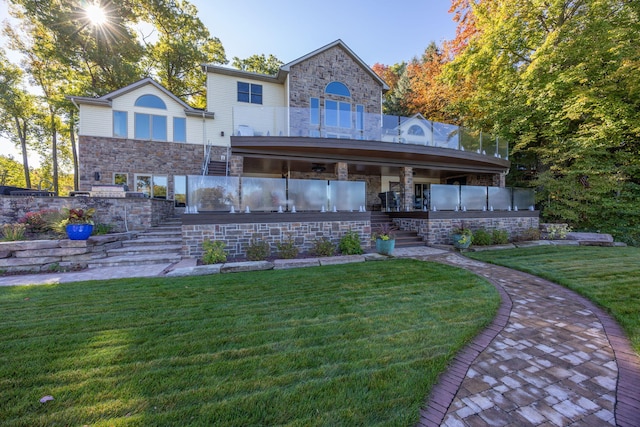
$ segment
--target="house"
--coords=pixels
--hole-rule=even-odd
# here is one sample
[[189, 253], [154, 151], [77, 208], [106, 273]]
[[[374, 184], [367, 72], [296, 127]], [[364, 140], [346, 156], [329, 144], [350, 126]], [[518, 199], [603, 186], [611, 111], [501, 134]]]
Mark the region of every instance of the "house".
[[[515, 235], [538, 224], [532, 192], [504, 188], [509, 166], [507, 142], [457, 126], [429, 121], [419, 114], [411, 117], [386, 116], [382, 112], [382, 98], [388, 86], [340, 39], [283, 65], [276, 75], [262, 75], [205, 63], [207, 101], [205, 110], [194, 109], [152, 79], [144, 79], [98, 98], [69, 97], [79, 107], [79, 189], [86, 192], [97, 186], [126, 185], [129, 191], [152, 201], [162, 213], [149, 212], [155, 222], [168, 215], [168, 209], [182, 211], [183, 256], [201, 256], [204, 239], [224, 240], [231, 256], [243, 254], [255, 233], [274, 244], [292, 235], [305, 251], [312, 247], [315, 238], [329, 238], [336, 242], [346, 231], [358, 231], [365, 247], [369, 246], [372, 229], [371, 210], [394, 210], [390, 217], [400, 228], [415, 232], [428, 244], [447, 243], [449, 231], [464, 222], [469, 227], [505, 226]], [[123, 220], [132, 212], [124, 210]]]
[[474, 139], [470, 150], [463, 145], [462, 130], [455, 126], [427, 121], [420, 114], [409, 118], [382, 116], [382, 98], [388, 86], [340, 39], [282, 66], [276, 75], [261, 75], [213, 65], [201, 66], [207, 77], [207, 110], [194, 109], [149, 77], [99, 98], [69, 97], [80, 109], [79, 140], [79, 190], [87, 191], [99, 184], [126, 184], [130, 191], [137, 191], [149, 197], [175, 199], [178, 207], [187, 204], [187, 176], [221, 176], [277, 178], [362, 182], [366, 184], [365, 206], [370, 209], [380, 206], [379, 193], [392, 190], [401, 195], [402, 210], [412, 210], [417, 205], [415, 199], [432, 184], [463, 182], [469, 185], [504, 186], [504, 178], [509, 168], [506, 144], [492, 138]]

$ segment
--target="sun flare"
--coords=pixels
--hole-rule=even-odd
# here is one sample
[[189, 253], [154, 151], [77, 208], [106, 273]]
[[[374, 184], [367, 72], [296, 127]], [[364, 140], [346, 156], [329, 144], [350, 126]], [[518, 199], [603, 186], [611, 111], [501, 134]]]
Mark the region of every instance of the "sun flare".
[[92, 25], [97, 26], [103, 26], [107, 21], [107, 17], [104, 9], [97, 4], [91, 4], [84, 10], [87, 16]]

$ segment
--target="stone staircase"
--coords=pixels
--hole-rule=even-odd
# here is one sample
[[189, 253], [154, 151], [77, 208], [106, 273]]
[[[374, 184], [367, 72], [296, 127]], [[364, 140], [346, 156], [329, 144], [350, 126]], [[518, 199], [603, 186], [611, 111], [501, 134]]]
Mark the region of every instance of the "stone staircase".
[[107, 250], [107, 258], [97, 259], [88, 262], [88, 267], [93, 268], [119, 266], [129, 266], [153, 264], [162, 264], [175, 263], [181, 261], [182, 236], [180, 220], [171, 220], [165, 222], [158, 226], [149, 229], [139, 234], [135, 239], [124, 241], [122, 247], [114, 249]]
[[[406, 247], [425, 246], [425, 244], [421, 237], [418, 236], [417, 232], [397, 230], [394, 233], [396, 237], [395, 247], [398, 248]], [[393, 222], [385, 212], [375, 211], [371, 211], [371, 221], [372, 233], [374, 233], [381, 224], [386, 224], [393, 225]]]

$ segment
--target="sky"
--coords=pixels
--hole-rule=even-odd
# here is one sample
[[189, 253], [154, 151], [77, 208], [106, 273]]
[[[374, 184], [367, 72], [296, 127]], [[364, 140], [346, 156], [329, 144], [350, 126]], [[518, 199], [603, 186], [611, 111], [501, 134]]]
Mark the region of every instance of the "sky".
[[[450, 0], [404, 0], [382, 1], [360, 0], [325, 0], [318, 2], [295, 0], [190, 0], [198, 8], [198, 15], [212, 36], [220, 39], [230, 64], [234, 56], [243, 59], [255, 54], [272, 54], [286, 64], [336, 40], [340, 39], [369, 66], [379, 63], [390, 65], [410, 60], [421, 55], [432, 40], [439, 44], [446, 40], [454, 39], [456, 26], [448, 12]], [[0, 156], [9, 154], [18, 160], [22, 158], [19, 152], [8, 140], [0, 137]], [[0, 22], [8, 16], [6, 0], [0, 0]], [[38, 160], [30, 157], [30, 161], [33, 166]], [[0, 40], [3, 47], [6, 41]]]

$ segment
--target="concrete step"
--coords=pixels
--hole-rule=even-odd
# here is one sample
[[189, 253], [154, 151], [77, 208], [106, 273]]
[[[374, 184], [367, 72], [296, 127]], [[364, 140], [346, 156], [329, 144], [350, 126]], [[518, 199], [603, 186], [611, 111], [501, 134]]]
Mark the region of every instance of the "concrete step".
[[180, 230], [179, 231], [167, 230], [149, 230], [139, 234], [138, 237], [154, 237], [175, 236], [181, 236], [182, 234]]
[[154, 254], [160, 253], [165, 254], [180, 254], [182, 247], [181, 245], [153, 245], [145, 246], [141, 245], [124, 247], [115, 249], [108, 250], [106, 254], [110, 257], [114, 256], [131, 255]]
[[182, 237], [156, 237], [158, 238], [150, 237], [139, 237], [139, 238], [122, 242], [124, 247], [142, 246], [163, 245], [177, 245], [182, 243]]
[[122, 266], [129, 266], [151, 264], [170, 264], [178, 262], [181, 260], [181, 256], [177, 254], [161, 254], [131, 255], [124, 255], [104, 258], [88, 262], [88, 267], [91, 268], [105, 267]]

